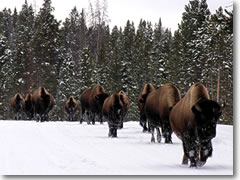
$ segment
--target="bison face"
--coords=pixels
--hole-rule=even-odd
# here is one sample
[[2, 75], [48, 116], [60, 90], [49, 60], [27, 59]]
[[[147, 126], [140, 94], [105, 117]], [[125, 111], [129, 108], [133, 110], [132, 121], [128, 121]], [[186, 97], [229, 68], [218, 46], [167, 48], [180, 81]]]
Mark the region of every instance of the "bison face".
[[216, 136], [216, 125], [219, 118], [221, 114], [221, 108], [219, 104], [214, 101], [205, 99], [205, 100], [198, 101], [192, 108], [192, 110], [195, 116], [196, 123], [198, 136], [201, 144], [201, 141], [208, 141]]
[[42, 103], [41, 104], [45, 110], [49, 105], [50, 103], [50, 95], [46, 94], [42, 94], [41, 97], [41, 101]]

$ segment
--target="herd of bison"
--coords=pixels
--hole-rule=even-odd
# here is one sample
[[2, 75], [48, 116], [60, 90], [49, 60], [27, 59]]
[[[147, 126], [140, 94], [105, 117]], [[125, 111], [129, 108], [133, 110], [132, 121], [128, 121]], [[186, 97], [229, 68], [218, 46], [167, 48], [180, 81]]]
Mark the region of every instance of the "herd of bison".
[[[172, 143], [172, 131], [182, 140], [184, 154], [182, 164], [187, 164], [190, 159], [190, 167], [199, 167], [203, 166], [211, 155], [213, 150], [211, 141], [216, 135], [216, 126], [223, 109], [217, 102], [210, 100], [207, 89], [202, 83], [196, 83], [191, 86], [183, 98], [181, 98], [179, 89], [171, 83], [165, 84], [156, 90], [151, 83], [146, 83], [138, 98], [138, 104], [140, 115], [140, 124], [143, 128], [143, 131], [148, 131], [152, 133], [151, 142], [155, 142], [154, 131], [156, 129], [157, 135], [156, 140], [160, 143], [163, 135], [166, 143]], [[109, 129], [108, 137], [117, 137], [117, 130], [123, 128], [123, 122], [127, 122], [128, 111], [130, 106], [130, 102], [126, 94], [122, 91], [108, 95], [101, 85], [96, 85], [91, 88], [84, 90], [80, 98], [80, 104], [72, 95], [66, 102], [64, 108], [69, 117], [69, 120], [72, 121], [77, 110], [81, 109], [81, 118], [80, 123], [85, 122], [95, 124], [95, 118], [97, 115], [101, 123], [107, 121]], [[24, 113], [25, 119], [33, 119], [42, 122], [48, 120], [48, 114], [54, 105], [54, 97], [44, 87], [40, 87], [31, 94], [27, 94], [25, 99], [18, 93], [11, 99], [11, 107], [14, 113], [14, 119], [19, 120]]]

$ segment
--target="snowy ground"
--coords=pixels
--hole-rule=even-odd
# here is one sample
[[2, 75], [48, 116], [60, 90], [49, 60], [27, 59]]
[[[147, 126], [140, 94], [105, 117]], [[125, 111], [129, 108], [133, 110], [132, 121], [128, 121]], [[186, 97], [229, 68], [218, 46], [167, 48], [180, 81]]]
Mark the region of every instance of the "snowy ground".
[[80, 124], [77, 122], [50, 122], [40, 123], [25, 121], [0, 121], [0, 174], [3, 175], [233, 175], [233, 127], [225, 125], [217, 125], [217, 135], [213, 142], [213, 155], [202, 168], [191, 168], [181, 165], [182, 156], [183, 154], [181, 141], [173, 134], [173, 144], [155, 143], [150, 143], [151, 134], [147, 133], [143, 133], [141, 128], [137, 122], [128, 122], [124, 124], [124, 128], [118, 131], [118, 138], [111, 138], [107, 137], [108, 131], [107, 123], [94, 125]]

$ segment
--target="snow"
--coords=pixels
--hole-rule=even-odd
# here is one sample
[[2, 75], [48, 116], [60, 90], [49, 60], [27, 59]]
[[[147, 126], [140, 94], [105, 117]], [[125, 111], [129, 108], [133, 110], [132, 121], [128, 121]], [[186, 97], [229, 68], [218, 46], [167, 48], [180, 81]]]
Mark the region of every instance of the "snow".
[[181, 165], [182, 158], [183, 154], [181, 141], [173, 134], [173, 144], [155, 143], [150, 143], [151, 133], [143, 133], [141, 128], [138, 122], [131, 121], [124, 124], [124, 128], [118, 131], [118, 138], [108, 138], [108, 127], [106, 122], [102, 125], [98, 123], [95, 125], [79, 124], [79, 122], [50, 122], [38, 123], [34, 121], [14, 121], [0, 120], [0, 142], [1, 146], [0, 151], [0, 174], [5, 175], [233, 175], [233, 126], [223, 125], [217, 125], [217, 136], [213, 140], [213, 155], [202, 168], [189, 168], [189, 166]]

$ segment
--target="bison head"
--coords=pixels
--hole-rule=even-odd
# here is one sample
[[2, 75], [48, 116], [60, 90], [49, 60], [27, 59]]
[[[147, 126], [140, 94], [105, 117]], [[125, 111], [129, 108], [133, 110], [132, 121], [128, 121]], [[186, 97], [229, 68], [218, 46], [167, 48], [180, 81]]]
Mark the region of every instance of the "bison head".
[[23, 104], [23, 100], [19, 94], [17, 94], [16, 99], [16, 104], [19, 109], [22, 109]]
[[222, 112], [222, 109], [220, 105], [216, 102], [211, 100], [203, 99], [204, 100], [199, 100], [192, 108], [192, 110], [194, 114], [196, 122], [198, 137], [199, 135], [200, 140], [206, 140], [214, 138], [216, 135], [216, 125], [219, 118]]
[[208, 157], [212, 156], [212, 146], [211, 139], [215, 137], [216, 135], [216, 125], [219, 118], [222, 112], [222, 109], [220, 105], [216, 102], [211, 100], [203, 99], [204, 100], [199, 100], [192, 108], [193, 113], [194, 113], [196, 123], [196, 127], [200, 148], [200, 159], [198, 163], [198, 167], [204, 165]]
[[50, 96], [43, 87], [42, 89], [41, 87], [41, 93], [40, 98], [42, 103], [41, 104], [45, 110], [49, 105], [50, 103]]
[[105, 100], [108, 96], [108, 94], [104, 93], [102, 93], [95, 96], [95, 97], [97, 104], [99, 112], [101, 111], [103, 105]]

